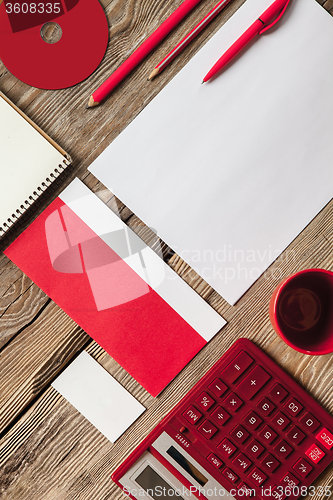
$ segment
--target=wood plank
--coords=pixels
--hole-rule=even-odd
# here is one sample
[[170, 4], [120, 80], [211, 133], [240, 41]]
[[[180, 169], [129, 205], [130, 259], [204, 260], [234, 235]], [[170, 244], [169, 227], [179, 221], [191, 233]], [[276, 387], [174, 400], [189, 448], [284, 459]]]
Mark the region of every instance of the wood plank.
[[68, 363], [75, 353], [84, 347], [90, 339], [57, 305], [50, 301], [39, 316], [11, 341], [1, 352], [0, 365], [0, 433], [4, 431], [10, 424], [39, 394], [49, 383], [52, 378]]
[[40, 313], [50, 299], [19, 269], [3, 254], [0, 257], [0, 350], [16, 335], [29, 325]]

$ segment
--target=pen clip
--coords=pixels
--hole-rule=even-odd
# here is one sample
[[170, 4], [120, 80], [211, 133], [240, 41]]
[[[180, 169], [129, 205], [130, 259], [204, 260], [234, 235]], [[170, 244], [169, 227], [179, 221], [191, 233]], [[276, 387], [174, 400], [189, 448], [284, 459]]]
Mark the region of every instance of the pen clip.
[[290, 1], [291, 0], [287, 0], [286, 3], [283, 8], [278, 17], [269, 25], [263, 28], [259, 33], [260, 35], [267, 31], [272, 27], [280, 20], [284, 13]]

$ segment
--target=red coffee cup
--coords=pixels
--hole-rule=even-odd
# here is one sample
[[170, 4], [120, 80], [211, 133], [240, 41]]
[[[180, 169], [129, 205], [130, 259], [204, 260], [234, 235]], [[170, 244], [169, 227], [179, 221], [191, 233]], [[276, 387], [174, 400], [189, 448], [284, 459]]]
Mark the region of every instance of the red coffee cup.
[[288, 277], [279, 284], [272, 296], [269, 309], [270, 319], [273, 327], [277, 334], [292, 348], [302, 353], [314, 355], [321, 355], [333, 352], [333, 273], [322, 269], [308, 269]]

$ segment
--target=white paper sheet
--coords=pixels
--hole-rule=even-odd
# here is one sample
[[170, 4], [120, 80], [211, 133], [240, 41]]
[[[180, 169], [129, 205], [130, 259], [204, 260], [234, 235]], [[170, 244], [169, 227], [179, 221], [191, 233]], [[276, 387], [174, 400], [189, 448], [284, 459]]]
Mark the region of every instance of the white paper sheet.
[[84, 350], [64, 371], [51, 385], [64, 397], [107, 438], [114, 443], [125, 431], [146, 409], [129, 393], [96, 361]]
[[293, 0], [276, 28], [257, 38], [214, 80], [201, 86], [203, 77], [222, 54], [270, 4], [272, 0], [247, 0], [241, 8], [100, 156], [90, 167], [90, 171], [97, 177], [148, 225], [155, 228], [160, 236], [171, 247], [231, 304], [235, 303], [324, 206], [331, 199], [333, 184], [333, 96], [333, 18], [314, 0]]

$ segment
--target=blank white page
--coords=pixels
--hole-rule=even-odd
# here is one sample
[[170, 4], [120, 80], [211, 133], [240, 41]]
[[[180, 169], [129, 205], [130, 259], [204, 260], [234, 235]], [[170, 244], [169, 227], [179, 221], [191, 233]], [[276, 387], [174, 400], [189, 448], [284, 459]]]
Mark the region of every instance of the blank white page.
[[0, 96], [0, 173], [1, 177], [0, 188], [0, 226], [20, 208], [45, 180], [59, 165], [63, 165], [64, 156], [9, 104]]
[[324, 206], [331, 199], [333, 184], [333, 98], [333, 18], [314, 0], [292, 0], [277, 27], [257, 38], [213, 81], [200, 85], [204, 76], [222, 54], [270, 4], [273, 0], [247, 0], [239, 10], [99, 157], [90, 167], [90, 171], [148, 225], [155, 228], [162, 239], [171, 247], [231, 304], [235, 303]]

